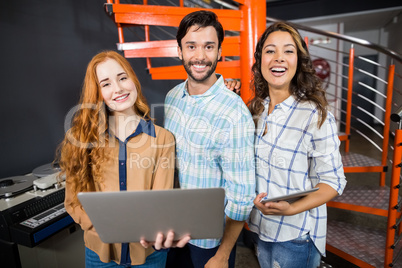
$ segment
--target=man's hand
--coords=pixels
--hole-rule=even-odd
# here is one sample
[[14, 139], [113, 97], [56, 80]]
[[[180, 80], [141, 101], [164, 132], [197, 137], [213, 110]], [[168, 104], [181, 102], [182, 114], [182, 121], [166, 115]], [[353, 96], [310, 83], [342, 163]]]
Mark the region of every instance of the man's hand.
[[216, 253], [207, 263], [204, 267], [213, 268], [223, 268], [221, 267], [227, 268], [229, 264], [228, 264], [231, 253], [235, 245], [239, 235], [244, 226], [244, 221], [237, 221], [230, 218], [226, 215], [226, 222], [225, 229], [221, 243]]
[[232, 79], [226, 79], [228, 80], [224, 80], [226, 81], [224, 82], [226, 86], [229, 90], [233, 91], [237, 94], [239, 94], [240, 93], [241, 83], [240, 81]]
[[184, 237], [177, 241], [174, 241], [174, 233], [173, 231], [169, 231], [165, 240], [163, 233], [158, 233], [155, 242], [149, 242], [143, 239], [141, 239], [140, 243], [144, 248], [148, 248], [148, 247], [153, 245], [156, 250], [165, 249], [173, 247], [177, 247], [181, 248], [185, 246], [189, 241], [192, 238], [188, 235], [184, 236]]
[[228, 268], [228, 259], [220, 258], [215, 255], [214, 257], [213, 257], [206, 263], [205, 268]]

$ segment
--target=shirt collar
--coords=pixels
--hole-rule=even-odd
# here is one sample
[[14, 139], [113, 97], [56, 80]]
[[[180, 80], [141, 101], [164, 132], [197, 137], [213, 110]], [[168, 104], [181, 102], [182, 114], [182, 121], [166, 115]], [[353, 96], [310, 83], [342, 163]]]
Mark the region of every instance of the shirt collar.
[[[290, 110], [295, 106], [297, 102], [294, 97], [295, 96], [291, 95], [289, 97], [282, 102], [277, 105], [277, 107], [283, 110], [284, 112], [288, 112]], [[268, 111], [268, 107], [270, 100], [269, 95], [264, 101], [264, 106], [266, 111]]]
[[150, 120], [145, 121], [144, 119], [140, 119], [140, 121], [135, 132], [131, 135], [128, 137], [133, 137], [138, 135], [142, 133], [144, 133], [152, 137], [156, 137], [155, 128], [155, 127], [152, 121]]
[[[133, 133], [126, 138], [126, 142], [127, 141], [131, 138], [143, 133], [155, 138], [156, 136], [155, 127], [152, 121], [150, 120], [145, 121], [144, 119], [140, 119], [140, 121], [134, 133]], [[115, 137], [117, 140], [118, 138], [111, 133], [108, 128], [109, 135]]]
[[[207, 91], [200, 95], [195, 95], [191, 96], [194, 97], [198, 99], [211, 96], [217, 94], [220, 88], [224, 87], [224, 81], [222, 75], [218, 74], [215, 74], [217, 78], [217, 80]], [[182, 88], [183, 92], [182, 98], [184, 98], [186, 96], [190, 96], [187, 89], [187, 85], [188, 79], [182, 84], [184, 84], [183, 89]]]

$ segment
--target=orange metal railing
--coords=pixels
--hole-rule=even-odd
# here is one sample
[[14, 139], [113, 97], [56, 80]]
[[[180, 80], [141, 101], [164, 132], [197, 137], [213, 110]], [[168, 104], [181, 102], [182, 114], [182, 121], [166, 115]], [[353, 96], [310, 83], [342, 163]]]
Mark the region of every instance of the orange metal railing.
[[354, 61], [354, 51], [353, 44], [350, 49], [349, 56], [349, 60], [348, 81], [348, 86], [347, 101], [346, 106], [347, 104], [346, 113], [346, 119], [345, 134], [347, 138], [345, 140], [345, 152], [349, 152], [350, 148], [349, 149], [350, 143], [349, 137], [350, 135], [351, 119], [352, 103], [353, 81]]
[[[381, 162], [383, 166], [387, 166], [388, 148], [389, 140], [389, 136], [391, 117], [392, 101], [393, 93], [393, 89], [395, 73], [395, 65], [390, 65], [389, 68], [388, 75], [387, 94], [385, 108], [385, 112], [384, 116], [385, 120], [384, 131], [383, 129], [384, 134], [383, 145], [382, 147], [383, 149]], [[382, 172], [381, 175], [380, 182], [380, 186], [385, 186], [385, 178], [386, 180], [385, 172]]]
[[395, 243], [396, 229], [399, 228], [399, 235], [400, 233], [400, 224], [397, 224], [397, 217], [402, 215], [398, 210], [398, 204], [399, 190], [401, 186], [400, 175], [401, 177], [402, 155], [402, 129], [397, 129], [395, 135], [394, 148], [393, 159], [392, 172], [390, 188], [391, 188], [390, 194], [389, 207], [388, 219], [387, 228], [386, 245], [385, 254], [385, 267], [390, 267], [389, 265], [393, 263], [394, 250], [396, 247]]

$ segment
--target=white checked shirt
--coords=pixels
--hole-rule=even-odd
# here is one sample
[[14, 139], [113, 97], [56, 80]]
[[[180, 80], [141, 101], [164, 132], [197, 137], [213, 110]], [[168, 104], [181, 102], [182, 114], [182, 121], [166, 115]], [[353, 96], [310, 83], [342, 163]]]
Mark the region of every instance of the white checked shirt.
[[[318, 128], [318, 111], [315, 105], [309, 102], [298, 102], [291, 96], [276, 106], [271, 114], [267, 116], [269, 97], [264, 101], [265, 109], [259, 119], [256, 131], [255, 150], [256, 166], [257, 193], [267, 192], [269, 197], [275, 197], [313, 188], [319, 183], [329, 184], [341, 195], [346, 184], [339, 148], [340, 143], [337, 133], [336, 121], [329, 111], [327, 117], [322, 126]], [[281, 242], [293, 240], [305, 234], [309, 233], [319, 251], [325, 256], [327, 213], [326, 204], [319, 207], [291, 216], [281, 216], [263, 215], [258, 209], [253, 208], [249, 222], [250, 230], [257, 233], [261, 240], [268, 242]], [[267, 127], [267, 132], [264, 136], [265, 127]]]
[[[253, 206], [253, 200], [255, 196], [254, 140], [254, 124], [250, 113], [240, 97], [226, 88], [222, 76], [218, 75], [219, 77], [215, 84], [203, 94], [190, 96], [186, 89], [186, 81], [173, 88], [167, 95], [165, 102], [165, 128], [175, 135], [177, 161], [180, 185], [181, 188], [212, 188], [221, 187], [225, 189], [225, 214], [234, 220], [243, 221], [247, 219]], [[212, 248], [219, 245], [220, 240], [214, 239], [192, 240], [192, 244], [202, 248]], [[222, 219], [222, 229], [224, 226], [224, 219]]]

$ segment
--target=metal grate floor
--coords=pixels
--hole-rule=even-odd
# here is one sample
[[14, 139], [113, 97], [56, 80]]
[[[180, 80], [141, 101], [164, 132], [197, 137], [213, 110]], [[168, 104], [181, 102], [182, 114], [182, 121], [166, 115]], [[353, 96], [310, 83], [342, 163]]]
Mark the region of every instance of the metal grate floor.
[[[375, 267], [384, 267], [385, 246], [386, 234], [386, 230], [383, 231], [366, 227], [339, 221], [328, 221], [327, 240], [327, 244], [328, 244], [346, 253], [345, 255], [350, 255]], [[394, 265], [394, 267], [402, 267], [402, 257], [400, 257]], [[394, 257], [401, 249], [400, 242], [398, 246], [395, 250]], [[340, 257], [347, 259], [344, 255]]]
[[343, 153], [342, 156], [342, 160], [344, 167], [356, 167], [375, 166], [382, 166], [381, 161], [374, 159], [364, 155], [348, 152], [350, 153]]
[[357, 185], [359, 186], [347, 186], [341, 196], [338, 196], [331, 200], [331, 201], [344, 203], [356, 205], [376, 208], [381, 209], [388, 210], [389, 202], [390, 188], [387, 186], [380, 187], [382, 186]]

